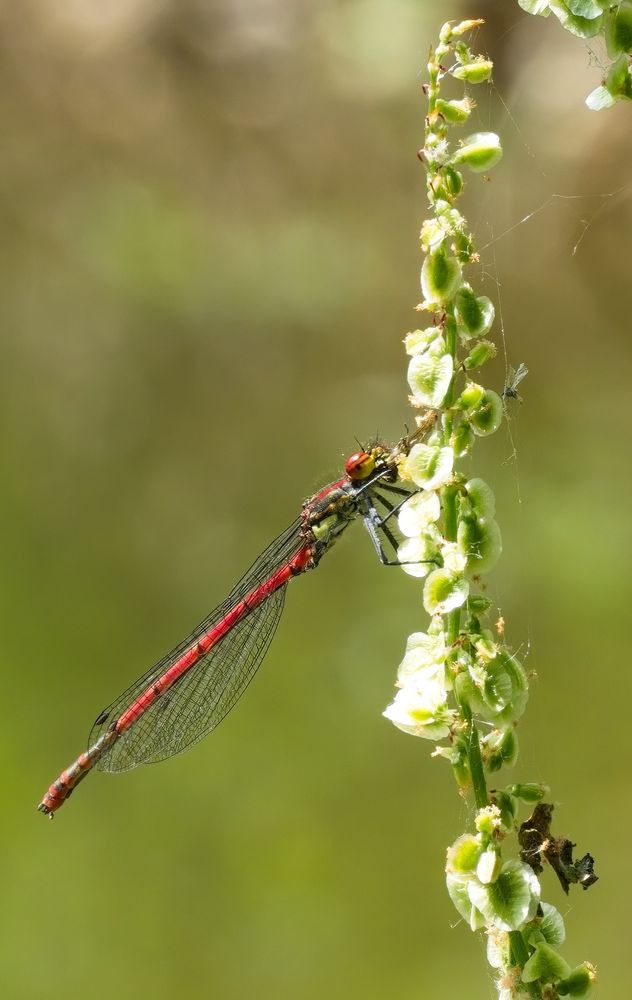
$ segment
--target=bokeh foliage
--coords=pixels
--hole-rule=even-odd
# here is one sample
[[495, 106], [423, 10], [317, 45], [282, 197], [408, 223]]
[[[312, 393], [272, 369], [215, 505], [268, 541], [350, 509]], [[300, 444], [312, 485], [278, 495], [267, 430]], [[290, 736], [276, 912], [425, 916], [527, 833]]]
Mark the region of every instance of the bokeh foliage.
[[408, 416], [401, 337], [417, 324], [418, 230], [425, 196], [423, 174], [414, 156], [422, 132], [418, 72], [440, 19], [483, 14], [498, 89], [480, 100], [480, 122], [503, 134], [504, 168], [470, 198], [487, 294], [500, 299], [509, 359], [531, 368], [511, 425], [518, 452], [502, 433], [478, 449], [478, 471], [495, 486], [506, 551], [488, 590], [511, 623], [511, 640], [538, 676], [521, 736], [524, 772], [545, 774], [558, 801], [558, 828], [597, 856], [601, 883], [565, 917], [577, 958], [595, 956], [604, 995], [621, 995], [628, 978], [612, 920], [624, 917], [623, 845], [628, 826], [627, 629], [630, 529], [629, 189], [630, 121], [626, 105], [592, 116], [582, 103], [592, 77], [582, 45], [503, 2], [440, 10], [420, 0], [241, 0], [119, 0], [108, 4], [24, 2], [1, 6], [0, 254], [4, 659], [8, 692], [0, 745], [4, 793], [1, 987], [8, 998], [155, 997], [224, 998], [487, 997], [483, 954], [454, 919], [444, 888], [444, 847], [464, 825], [449, 773], [381, 719], [405, 637], [421, 623], [418, 590], [400, 574], [380, 569], [358, 525], [316, 572], [291, 587], [283, 623], [264, 668], [232, 718], [190, 755], [122, 777], [92, 776], [51, 825], [34, 812], [44, 787], [79, 750], [98, 710], [207, 612], [310, 492], [335, 475], [357, 436], [397, 439]]

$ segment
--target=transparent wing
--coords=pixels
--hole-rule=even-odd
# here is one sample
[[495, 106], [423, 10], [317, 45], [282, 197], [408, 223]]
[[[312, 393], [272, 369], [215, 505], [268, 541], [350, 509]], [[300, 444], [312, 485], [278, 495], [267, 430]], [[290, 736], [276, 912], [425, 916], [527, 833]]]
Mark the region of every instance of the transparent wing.
[[[283, 607], [285, 591], [284, 585], [246, 615], [139, 717], [100, 760], [97, 766], [105, 771], [122, 771], [150, 761], [156, 761], [180, 752], [199, 740], [220, 722], [242, 694], [259, 666], [273, 636]], [[89, 736], [88, 746], [92, 746], [117, 719], [190, 648], [207, 632], [220, 622], [237, 603], [271, 576], [297, 552], [303, 543], [300, 536], [301, 522], [298, 518], [290, 527], [271, 543], [236, 585], [223, 603], [212, 612], [179, 644], [130, 686], [97, 717]]]
[[98, 761], [98, 769], [111, 772], [122, 772], [144, 763], [155, 762], [185, 751], [218, 725], [238, 700], [254, 676], [271, 642], [283, 609], [286, 584], [235, 626], [162, 697], [155, 702], [113, 745], [111, 750]]

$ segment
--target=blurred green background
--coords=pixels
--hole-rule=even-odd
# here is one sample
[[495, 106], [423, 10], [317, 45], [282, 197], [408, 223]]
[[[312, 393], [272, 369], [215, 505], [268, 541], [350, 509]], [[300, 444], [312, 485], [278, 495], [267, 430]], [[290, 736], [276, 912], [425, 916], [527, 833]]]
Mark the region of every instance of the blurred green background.
[[[360, 525], [352, 529], [319, 570], [290, 587], [284, 619], [263, 669], [234, 714], [210, 739], [185, 756], [117, 778], [94, 774], [50, 825], [34, 810], [48, 784], [81, 750], [96, 713], [208, 612], [316, 487], [336, 476], [357, 435], [396, 440], [409, 416], [401, 338], [418, 324], [419, 227], [424, 214], [420, 69], [441, 21], [463, 15], [489, 18], [478, 42], [496, 61], [495, 88], [478, 91], [477, 126], [502, 133], [506, 156], [489, 181], [472, 179], [464, 203], [483, 251], [473, 281], [501, 304], [508, 359], [531, 369], [510, 423], [518, 460], [506, 428], [476, 449], [474, 468], [496, 488], [505, 550], [488, 588], [507, 621], [507, 636], [537, 674], [521, 734], [521, 760], [508, 779], [547, 780], [557, 804], [556, 828], [596, 855], [600, 883], [565, 899], [550, 871], [543, 876], [544, 895], [567, 916], [569, 962], [592, 959], [601, 969], [600, 997], [624, 996], [630, 979], [618, 929], [628, 913], [629, 745], [630, 370], [631, 108], [591, 114], [582, 100], [599, 79], [599, 51], [504, 0], [466, 5], [408, 0], [240, 0], [24, 0], [0, 5], [0, 314], [5, 713], [0, 737], [3, 785], [0, 991], [7, 1000], [281, 998], [482, 1000], [495, 996], [480, 940], [462, 926], [444, 890], [444, 852], [469, 820], [446, 765], [430, 758], [431, 744], [406, 737], [381, 718], [408, 633], [424, 625], [419, 586], [407, 577], [380, 568]], [[500, 390], [506, 368], [502, 351], [485, 378]]]

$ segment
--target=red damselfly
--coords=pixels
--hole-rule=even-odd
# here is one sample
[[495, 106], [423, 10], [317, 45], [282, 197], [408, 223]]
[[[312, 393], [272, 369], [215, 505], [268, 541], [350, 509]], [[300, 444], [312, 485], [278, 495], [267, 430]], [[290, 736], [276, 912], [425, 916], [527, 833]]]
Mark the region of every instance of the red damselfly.
[[315, 567], [345, 529], [358, 516], [363, 519], [381, 561], [387, 565], [401, 565], [387, 554], [389, 547], [396, 556], [397, 540], [388, 522], [413, 493], [397, 483], [397, 459], [420, 431], [390, 450], [379, 444], [353, 454], [346, 462], [344, 476], [318, 492], [303, 504], [300, 516], [268, 546], [220, 606], [215, 609], [182, 642], [128, 688], [98, 716], [90, 732], [88, 747], [48, 789], [37, 809], [51, 818], [83, 778], [94, 768], [109, 772], [120, 772], [178, 754], [199, 741], [225, 717], [249, 685], [270, 644], [282, 612], [287, 584], [293, 578]]

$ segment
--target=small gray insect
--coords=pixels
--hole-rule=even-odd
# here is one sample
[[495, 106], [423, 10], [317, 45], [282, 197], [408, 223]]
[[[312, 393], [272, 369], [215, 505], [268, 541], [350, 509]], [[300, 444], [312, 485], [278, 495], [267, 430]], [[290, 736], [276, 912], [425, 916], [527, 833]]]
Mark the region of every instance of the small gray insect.
[[511, 398], [516, 400], [520, 403], [523, 402], [522, 397], [517, 393], [517, 388], [521, 381], [525, 378], [529, 371], [526, 365], [521, 361], [516, 369], [510, 365], [508, 371], [505, 384], [501, 396], [505, 399]]

